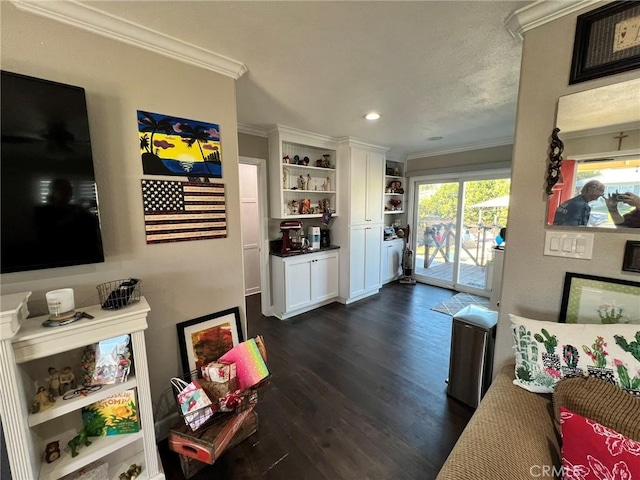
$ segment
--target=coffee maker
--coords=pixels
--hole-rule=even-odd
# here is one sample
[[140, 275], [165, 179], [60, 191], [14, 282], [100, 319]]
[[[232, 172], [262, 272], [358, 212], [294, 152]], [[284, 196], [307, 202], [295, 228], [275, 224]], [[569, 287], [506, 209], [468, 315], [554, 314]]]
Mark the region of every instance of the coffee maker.
[[281, 253], [299, 252], [309, 247], [308, 239], [302, 237], [302, 230], [303, 226], [301, 221], [289, 220], [280, 222], [280, 228], [282, 235], [282, 244]]
[[324, 228], [320, 229], [320, 248], [326, 248], [331, 246], [330, 234], [330, 230], [327, 228]]

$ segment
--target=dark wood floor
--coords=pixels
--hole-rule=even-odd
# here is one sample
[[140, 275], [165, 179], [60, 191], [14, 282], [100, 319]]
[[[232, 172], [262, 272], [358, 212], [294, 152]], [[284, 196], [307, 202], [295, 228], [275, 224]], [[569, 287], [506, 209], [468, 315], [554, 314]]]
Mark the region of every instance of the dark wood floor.
[[[451, 297], [454, 292], [424, 285], [409, 286], [393, 283], [384, 287], [379, 294], [349, 306], [335, 303], [299, 316], [287, 322], [261, 315], [258, 294], [247, 298], [249, 336], [263, 335], [268, 349], [268, 365], [272, 375], [271, 384], [257, 407], [259, 418], [259, 431], [192, 478], [196, 480], [277, 479], [295, 480], [299, 479], [336, 480], [433, 479], [474, 411], [445, 396], [452, 318], [429, 308]], [[166, 442], [162, 442], [160, 451], [167, 479], [183, 479], [176, 453], [166, 450]]]

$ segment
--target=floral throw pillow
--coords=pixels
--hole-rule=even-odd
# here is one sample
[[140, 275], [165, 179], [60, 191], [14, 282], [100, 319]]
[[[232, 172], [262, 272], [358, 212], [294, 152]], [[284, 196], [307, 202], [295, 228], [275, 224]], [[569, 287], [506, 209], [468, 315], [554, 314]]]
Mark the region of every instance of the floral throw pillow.
[[552, 393], [555, 384], [561, 379], [566, 377], [593, 376], [618, 386], [630, 393], [640, 395], [640, 325], [632, 324], [570, 324], [539, 321], [510, 315], [515, 345], [515, 384], [535, 393]]
[[562, 435], [562, 471], [564, 480], [631, 480], [640, 474], [640, 443], [594, 421], [561, 407], [560, 407]]

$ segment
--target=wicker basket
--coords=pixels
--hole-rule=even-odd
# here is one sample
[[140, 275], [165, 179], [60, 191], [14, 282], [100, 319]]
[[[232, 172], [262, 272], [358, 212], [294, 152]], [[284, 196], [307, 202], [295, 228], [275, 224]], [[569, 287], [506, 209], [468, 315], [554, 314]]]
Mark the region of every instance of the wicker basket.
[[108, 282], [97, 285], [100, 303], [103, 309], [110, 310], [116, 310], [138, 302], [140, 299], [140, 287], [141, 281], [138, 279], [131, 278], [129, 279], [122, 279]]
[[212, 405], [184, 414], [177, 400], [178, 391], [175, 385], [172, 384], [178, 412], [185, 422], [194, 432], [213, 425], [217, 423], [226, 421], [234, 415], [256, 405], [258, 401], [264, 394], [264, 392], [269, 383], [270, 376], [266, 378], [254, 386], [237, 393], [233, 408], [224, 411], [220, 410], [220, 406], [217, 398], [211, 394], [210, 384], [214, 383], [198, 377], [199, 371], [193, 371], [180, 377], [187, 383], [196, 379], [213, 404]]

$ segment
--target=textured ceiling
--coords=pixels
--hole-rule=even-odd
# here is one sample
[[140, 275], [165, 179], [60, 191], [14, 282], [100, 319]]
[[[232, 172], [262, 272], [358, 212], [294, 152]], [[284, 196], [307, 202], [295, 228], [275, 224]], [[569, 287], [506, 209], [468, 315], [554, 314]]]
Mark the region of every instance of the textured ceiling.
[[[513, 138], [521, 51], [521, 42], [510, 35], [503, 24], [510, 14], [531, 2], [486, 1], [360, 2], [176, 1], [92, 2], [92, 7], [242, 62], [249, 70], [237, 82], [238, 122], [265, 130], [277, 124], [337, 137], [350, 136], [391, 148], [391, 153], [398, 157], [478, 146], [509, 143]], [[374, 123], [365, 121], [362, 115], [371, 110], [381, 111], [382, 119]], [[428, 141], [434, 136], [443, 136], [441, 141]]]

